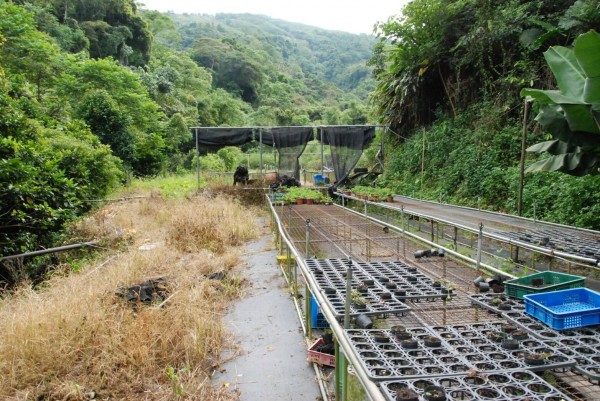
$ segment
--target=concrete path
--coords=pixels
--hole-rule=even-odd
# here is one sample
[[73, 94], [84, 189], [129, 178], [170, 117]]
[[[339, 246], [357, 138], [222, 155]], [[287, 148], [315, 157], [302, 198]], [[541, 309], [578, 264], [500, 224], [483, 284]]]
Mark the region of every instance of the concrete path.
[[213, 383], [227, 387], [240, 394], [240, 400], [245, 401], [275, 400], [280, 401], [308, 401], [320, 399], [319, 387], [312, 367], [307, 361], [307, 350], [294, 304], [276, 260], [277, 252], [273, 245], [270, 230], [266, 226], [267, 222], [263, 219], [259, 222], [263, 227], [263, 234], [260, 239], [247, 245], [244, 257], [246, 261], [243, 274], [249, 284], [245, 297], [234, 304], [225, 318], [227, 329], [233, 333], [241, 354], [223, 366], [221, 372], [216, 374]]

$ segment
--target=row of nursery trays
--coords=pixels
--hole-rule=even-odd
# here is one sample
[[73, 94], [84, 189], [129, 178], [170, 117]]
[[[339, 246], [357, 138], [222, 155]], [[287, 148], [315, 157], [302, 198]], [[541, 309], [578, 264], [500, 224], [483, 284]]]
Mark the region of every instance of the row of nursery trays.
[[[420, 302], [442, 300], [450, 300], [452, 296], [452, 290], [446, 288], [443, 282], [435, 280], [420, 272], [415, 268], [400, 262], [353, 262], [351, 266], [352, 270], [350, 315], [381, 315], [392, 314], [401, 316], [411, 309], [405, 302]], [[349, 266], [349, 260], [339, 259], [309, 259], [305, 261], [311, 275], [318, 285], [327, 302], [328, 306], [337, 317], [343, 317], [345, 309], [347, 277]]]
[[[396, 326], [389, 330], [375, 330], [355, 329], [344, 331], [363, 368], [371, 380], [379, 383], [385, 395], [391, 400], [480, 400], [493, 399], [567, 401], [571, 399], [532, 373], [549, 370], [562, 371], [572, 368], [586, 375], [591, 380], [598, 380], [598, 369], [600, 350], [600, 338], [595, 328], [575, 329], [568, 332], [558, 332], [537, 323], [523, 311], [523, 301], [509, 298], [502, 294], [472, 295], [472, 301], [507, 319], [510, 323], [505, 322], [425, 327], [408, 329]], [[352, 262], [352, 294], [351, 315], [402, 315], [410, 309], [405, 302], [427, 302], [452, 300], [452, 291], [415, 268], [399, 262], [378, 262], [362, 263]], [[307, 259], [306, 263], [310, 273], [324, 296], [328, 306], [338, 318], [343, 317], [346, 297], [346, 283], [349, 261], [342, 259]], [[500, 298], [505, 307], [511, 306], [509, 310], [502, 311], [496, 307], [495, 298]], [[438, 390], [445, 394], [441, 398], [435, 398]], [[529, 318], [530, 328], [524, 321]]]
[[528, 337], [524, 339], [506, 331], [506, 326], [500, 322], [465, 325], [438, 326], [408, 329], [396, 326], [389, 330], [366, 330], [352, 329], [345, 332], [362, 366], [371, 380], [379, 383], [389, 400], [402, 400], [403, 389], [412, 390], [424, 399], [434, 399], [427, 396], [433, 386], [442, 387], [445, 398], [439, 399], [460, 400], [509, 399], [520, 400], [570, 400], [565, 395], [532, 373], [547, 370], [562, 371], [575, 365], [576, 361], [565, 354], [552, 342]]
[[532, 244], [538, 246], [560, 251], [578, 256], [600, 260], [600, 240], [582, 237], [575, 237], [572, 235], [568, 235], [558, 230], [542, 230], [538, 231], [526, 231], [506, 232], [498, 231], [494, 233], [509, 239]]
[[525, 311], [525, 301], [496, 294], [478, 294], [469, 296], [472, 302], [490, 311], [514, 325], [518, 332], [524, 332], [533, 338], [542, 340], [546, 343], [560, 349], [563, 354], [575, 360], [577, 364], [573, 369], [587, 377], [591, 382], [600, 384], [600, 325], [559, 330], [550, 327]]

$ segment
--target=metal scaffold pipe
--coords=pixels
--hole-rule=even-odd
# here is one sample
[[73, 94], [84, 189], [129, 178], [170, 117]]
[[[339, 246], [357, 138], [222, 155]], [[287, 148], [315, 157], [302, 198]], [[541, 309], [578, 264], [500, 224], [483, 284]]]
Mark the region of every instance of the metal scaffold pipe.
[[371, 401], [386, 401], [386, 399], [376, 384], [370, 380], [367, 373], [361, 365], [358, 357], [354, 352], [349, 339], [345, 333], [344, 329], [337, 320], [335, 315], [332, 310], [328, 307], [324, 296], [320, 290], [317, 282], [313, 279], [305, 262], [284, 229], [280, 219], [268, 198], [266, 197], [272, 211], [277, 227], [281, 234], [283, 240], [290, 249], [313, 296], [322, 307], [322, 313], [330, 324], [330, 328], [336, 337], [337, 343], [343, 352], [346, 358], [352, 365], [359, 381], [363, 387], [367, 395]]

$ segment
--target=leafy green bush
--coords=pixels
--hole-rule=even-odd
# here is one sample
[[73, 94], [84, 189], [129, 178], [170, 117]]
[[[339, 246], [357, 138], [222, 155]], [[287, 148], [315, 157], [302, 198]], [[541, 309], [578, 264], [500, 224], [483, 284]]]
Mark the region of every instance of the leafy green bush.
[[232, 146], [228, 146], [218, 150], [216, 154], [223, 160], [225, 167], [226, 171], [234, 171], [239, 164], [244, 160], [244, 155], [240, 148]]
[[[422, 130], [400, 144], [389, 139], [388, 147], [394, 146], [394, 150], [387, 152], [386, 170], [379, 184], [391, 187], [394, 193], [434, 200], [440, 200], [463, 205], [516, 214], [517, 206], [519, 176], [518, 159], [519, 161], [521, 123], [517, 120], [502, 118], [503, 110], [489, 104], [478, 108], [474, 107], [460, 114], [455, 118], [447, 117], [430, 126], [426, 132], [424, 170], [421, 176], [423, 143]], [[525, 175], [523, 216], [534, 218], [534, 205], [536, 218], [595, 229], [600, 228], [600, 220], [597, 213], [600, 196], [596, 191], [590, 189], [600, 187], [600, 177], [573, 177], [560, 174], [551, 175], [545, 171]], [[529, 135], [527, 144], [532, 144], [539, 140], [539, 136]], [[534, 161], [527, 161], [527, 165]]]
[[311, 199], [318, 202], [324, 201], [327, 198], [320, 191], [307, 188], [297, 187], [291, 187], [285, 190], [284, 200], [289, 203], [295, 203], [296, 199]]

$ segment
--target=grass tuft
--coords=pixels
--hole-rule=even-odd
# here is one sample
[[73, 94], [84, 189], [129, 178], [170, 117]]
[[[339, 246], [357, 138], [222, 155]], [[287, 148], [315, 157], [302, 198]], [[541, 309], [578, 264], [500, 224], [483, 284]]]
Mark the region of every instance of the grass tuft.
[[[55, 275], [40, 287], [23, 286], [1, 300], [0, 311], [0, 400], [90, 399], [92, 392], [97, 399], [192, 400], [228, 400], [233, 397], [225, 390], [210, 385], [210, 375], [219, 366], [221, 351], [229, 342], [222, 323], [225, 305], [240, 294], [242, 283], [234, 270], [239, 261], [237, 246], [256, 236], [252, 213], [227, 197], [217, 196], [166, 200], [158, 197], [106, 206], [75, 227], [73, 234], [87, 239], [96, 238], [109, 248], [95, 265], [80, 266], [79, 271], [68, 275]], [[155, 305], [132, 307], [115, 295], [117, 289], [131, 286], [157, 276], [165, 277], [169, 293], [167, 301]], [[222, 280], [208, 280], [209, 273], [225, 272]]]

